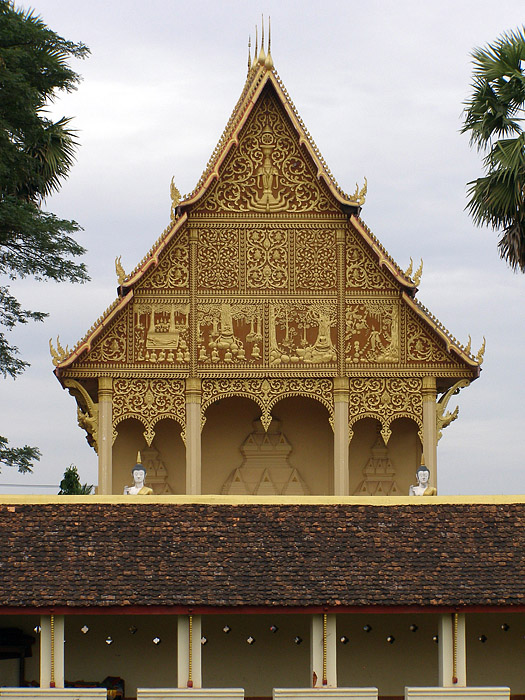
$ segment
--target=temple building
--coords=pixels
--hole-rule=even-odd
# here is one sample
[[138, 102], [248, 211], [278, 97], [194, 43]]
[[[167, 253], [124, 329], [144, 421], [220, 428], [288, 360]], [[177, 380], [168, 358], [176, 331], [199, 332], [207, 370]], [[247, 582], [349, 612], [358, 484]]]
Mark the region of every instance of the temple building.
[[250, 59], [247, 80], [224, 132], [192, 194], [181, 197], [173, 181], [171, 221], [144, 259], [128, 275], [117, 258], [118, 297], [71, 351], [50, 343], [57, 380], [74, 397], [80, 427], [98, 456], [98, 494], [88, 497], [2, 497], [0, 510], [0, 687], [0, 699], [111, 697], [156, 700], [174, 698], [345, 698], [507, 698], [525, 695], [525, 681], [518, 661], [525, 631], [524, 498], [443, 498], [438, 495], [437, 442], [459, 411], [447, 408], [452, 396], [478, 378], [484, 353], [461, 345], [416, 297], [423, 264], [401, 270], [361, 218], [367, 180], [347, 195], [334, 180], [276, 72], [268, 42]]

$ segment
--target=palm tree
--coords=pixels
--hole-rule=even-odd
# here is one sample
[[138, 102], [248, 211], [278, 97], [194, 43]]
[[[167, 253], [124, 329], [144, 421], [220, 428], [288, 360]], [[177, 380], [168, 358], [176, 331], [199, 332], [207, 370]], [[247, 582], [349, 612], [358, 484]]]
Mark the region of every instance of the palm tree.
[[477, 225], [487, 225], [502, 233], [498, 245], [500, 255], [514, 270], [518, 269], [525, 273], [525, 136], [522, 125], [525, 107], [525, 27], [503, 34], [494, 44], [475, 49], [472, 54], [474, 66], [471, 98], [465, 103], [465, 119], [462, 133], [470, 132], [470, 143], [485, 154], [483, 165], [486, 175], [468, 183], [468, 197], [467, 209]]

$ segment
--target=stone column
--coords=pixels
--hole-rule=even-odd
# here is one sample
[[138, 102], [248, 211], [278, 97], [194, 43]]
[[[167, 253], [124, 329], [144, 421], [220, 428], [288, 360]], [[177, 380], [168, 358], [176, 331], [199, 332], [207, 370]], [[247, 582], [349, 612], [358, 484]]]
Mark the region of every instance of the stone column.
[[334, 495], [339, 496], [345, 496], [349, 495], [349, 425], [348, 421], [349, 387], [349, 381], [347, 377], [334, 377], [334, 480]]
[[98, 404], [99, 414], [98, 437], [98, 494], [106, 495], [112, 493], [112, 447], [113, 437], [112, 414], [112, 377], [99, 377], [98, 382]]
[[445, 613], [440, 616], [438, 636], [439, 640], [438, 648], [439, 658], [439, 687], [466, 687], [466, 649], [465, 614], [457, 614]]
[[186, 381], [186, 494], [197, 495], [201, 493], [201, 380], [197, 378], [188, 378]]
[[310, 647], [310, 675], [312, 687], [318, 688], [327, 687], [337, 687], [336, 626], [336, 617], [334, 614], [326, 615], [326, 646], [324, 646], [324, 628], [325, 624], [324, 615], [320, 614], [316, 614], [311, 616]]
[[423, 377], [422, 382], [423, 424], [423, 453], [426, 465], [430, 471], [430, 481], [429, 485], [437, 488], [437, 434], [436, 411], [436, 377]]
[[[177, 642], [177, 688], [202, 688], [201, 658], [201, 616], [192, 616], [182, 615], [178, 617]], [[191, 655], [190, 652], [190, 638], [191, 640]]]
[[50, 615], [41, 616], [40, 623], [40, 688], [64, 688], [64, 633], [65, 623], [64, 616]]

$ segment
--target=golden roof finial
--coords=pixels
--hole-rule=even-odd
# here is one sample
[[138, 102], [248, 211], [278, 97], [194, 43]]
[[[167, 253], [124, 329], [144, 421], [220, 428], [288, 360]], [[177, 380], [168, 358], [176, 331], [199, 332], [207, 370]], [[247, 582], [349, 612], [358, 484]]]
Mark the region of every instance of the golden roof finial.
[[484, 335], [482, 344], [475, 358], [477, 362], [481, 365], [483, 361], [485, 352], [486, 344], [486, 340]]
[[264, 48], [264, 18], [262, 14], [261, 40], [261, 46], [258, 58], [258, 61], [260, 65], [264, 66], [266, 57], [265, 55]]
[[249, 36], [248, 47], [248, 56], [247, 71], [249, 74], [251, 67], [251, 36]]
[[258, 49], [258, 28], [256, 24], [255, 27], [255, 39], [254, 58], [253, 62], [254, 66], [257, 61]]
[[268, 21], [268, 50], [267, 55], [265, 61], [265, 68], [268, 70], [272, 70], [274, 66], [273, 61], [271, 54], [271, 30], [270, 15]]

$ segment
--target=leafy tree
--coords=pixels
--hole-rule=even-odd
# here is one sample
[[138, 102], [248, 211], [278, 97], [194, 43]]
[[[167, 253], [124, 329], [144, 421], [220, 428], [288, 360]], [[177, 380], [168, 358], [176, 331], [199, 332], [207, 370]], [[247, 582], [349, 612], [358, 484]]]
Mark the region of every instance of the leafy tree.
[[472, 55], [474, 66], [471, 98], [465, 103], [465, 119], [462, 133], [470, 132], [470, 143], [485, 153], [483, 164], [486, 175], [469, 183], [467, 208], [476, 224], [489, 226], [502, 233], [498, 245], [501, 258], [506, 260], [512, 269], [525, 272], [525, 137], [522, 126], [525, 106], [525, 27], [504, 34], [491, 45], [475, 49]]
[[[74, 131], [69, 128], [69, 119], [64, 117], [55, 121], [49, 118], [46, 109], [55, 99], [59, 91], [73, 91], [81, 78], [68, 65], [68, 58], [85, 58], [90, 51], [82, 44], [69, 41], [56, 34], [33, 12], [16, 8], [12, 0], [0, 0], [0, 327], [10, 331], [16, 324], [45, 319], [46, 313], [24, 309], [13, 295], [5, 281], [29, 276], [42, 280], [82, 282], [88, 279], [85, 266], [70, 260], [86, 252], [71, 236], [81, 228], [75, 221], [64, 220], [42, 209], [44, 199], [58, 189], [73, 163], [77, 143]], [[40, 454], [36, 447], [9, 448], [6, 438], [0, 438], [0, 463], [18, 467], [19, 471], [31, 471], [32, 463]], [[0, 373], [16, 378], [28, 364], [18, 356], [18, 349], [9, 343], [4, 333], [0, 331]]]
[[81, 484], [77, 468], [75, 465], [71, 464], [64, 472], [64, 476], [60, 484], [60, 490], [58, 495], [87, 495], [91, 494], [94, 485]]

